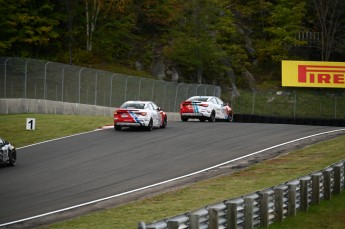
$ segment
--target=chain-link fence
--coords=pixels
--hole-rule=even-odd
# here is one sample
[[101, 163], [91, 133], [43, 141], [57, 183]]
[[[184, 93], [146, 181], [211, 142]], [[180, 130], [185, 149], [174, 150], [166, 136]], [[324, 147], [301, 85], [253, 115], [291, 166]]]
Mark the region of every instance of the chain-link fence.
[[345, 89], [335, 89], [331, 90], [327, 89], [309, 89], [305, 88], [293, 89], [286, 88], [282, 91], [260, 91], [254, 92], [244, 91], [240, 91], [240, 96], [231, 96], [231, 104], [236, 114], [246, 114], [283, 117], [302, 117], [328, 119], [345, 119]]
[[0, 98], [13, 98], [40, 99], [112, 107], [117, 107], [127, 100], [150, 100], [155, 102], [167, 112], [178, 112], [180, 103], [191, 96], [198, 95], [213, 95], [221, 97], [225, 101], [230, 102], [235, 114], [245, 114], [287, 117], [302, 117], [336, 119], [345, 119], [345, 89], [318, 89], [296, 88], [285, 88], [281, 91], [259, 91], [255, 92], [242, 90], [237, 94], [230, 92], [229, 94], [218, 86], [201, 84], [189, 84], [163, 81], [126, 75], [105, 71], [41, 60], [10, 57], [0, 57]]
[[198, 95], [214, 95], [220, 97], [221, 91], [219, 86], [200, 84], [189, 84], [163, 81], [126, 75], [94, 69], [41, 60], [10, 57], [0, 57], [0, 98], [13, 98], [40, 99], [67, 102], [72, 103], [87, 104], [110, 107], [118, 107], [124, 102], [130, 100], [150, 100], [155, 102], [166, 111], [171, 112], [178, 112], [180, 103], [191, 96]]

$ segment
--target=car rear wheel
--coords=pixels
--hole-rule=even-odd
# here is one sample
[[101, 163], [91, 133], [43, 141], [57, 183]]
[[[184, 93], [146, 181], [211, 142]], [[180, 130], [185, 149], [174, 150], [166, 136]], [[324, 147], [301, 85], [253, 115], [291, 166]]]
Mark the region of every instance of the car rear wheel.
[[116, 131], [120, 131], [122, 127], [118, 125], [116, 125], [115, 123], [114, 128]]
[[213, 110], [209, 119], [209, 122], [215, 122], [215, 113]]
[[152, 131], [153, 129], [153, 122], [152, 118], [151, 118], [149, 123], [147, 127], [146, 128], [147, 131]]
[[185, 122], [188, 121], [188, 118], [183, 116], [181, 116], [181, 120]]
[[228, 122], [232, 122], [233, 120], [233, 113], [231, 113], [230, 115], [229, 113], [227, 120]]
[[165, 117], [163, 122], [161, 126], [161, 128], [166, 128], [167, 126], [167, 117]]
[[10, 151], [8, 157], [9, 155], [9, 161], [8, 165], [11, 166], [15, 166], [16, 162], [16, 151], [14, 150], [12, 151]]

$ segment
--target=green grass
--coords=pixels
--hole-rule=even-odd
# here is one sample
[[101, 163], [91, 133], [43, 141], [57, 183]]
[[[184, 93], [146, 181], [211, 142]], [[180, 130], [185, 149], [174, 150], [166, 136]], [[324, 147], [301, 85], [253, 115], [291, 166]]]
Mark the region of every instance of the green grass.
[[[113, 123], [112, 117], [106, 117], [67, 115], [56, 115], [34, 114], [14, 114], [12, 115], [0, 115], [0, 121], [1, 125], [0, 132], [0, 136], [6, 139], [17, 148], [23, 146], [59, 137], [66, 136], [83, 132], [94, 130], [105, 125], [109, 125]], [[26, 118], [35, 118], [36, 123], [36, 127], [34, 131], [30, 130], [26, 130]]]
[[309, 228], [318, 229], [325, 229], [323, 228], [332, 229], [340, 229], [344, 228], [345, 222], [345, 190], [339, 195], [334, 195], [331, 201], [321, 201], [320, 205], [311, 206], [308, 210], [308, 212], [298, 212], [295, 217], [286, 218], [282, 223], [275, 223], [270, 225], [269, 229], [289, 229], [293, 228], [298, 229], [311, 229]]
[[[313, 145], [263, 162], [229, 175], [219, 176], [208, 180], [197, 182], [188, 186], [135, 201], [115, 207], [42, 227], [43, 228], [103, 228], [122, 229], [137, 228], [138, 221], [150, 222], [177, 215], [228, 199], [234, 198], [286, 182], [325, 168], [334, 163], [345, 159], [345, 135], [337, 138]], [[20, 146], [61, 136], [70, 135], [82, 131], [94, 130], [98, 127], [112, 123], [112, 117], [92, 117], [60, 115], [26, 115], [0, 115], [0, 123], [6, 121], [11, 128], [4, 129], [0, 131], [1, 136]], [[322, 200], [320, 206], [311, 206], [308, 213], [298, 212], [297, 216], [285, 219], [283, 224], [276, 223], [269, 226], [272, 228], [343, 228], [345, 217], [345, 191], [341, 195], [333, 196], [331, 201]], [[36, 131], [25, 131], [25, 125], [26, 117], [36, 118]]]

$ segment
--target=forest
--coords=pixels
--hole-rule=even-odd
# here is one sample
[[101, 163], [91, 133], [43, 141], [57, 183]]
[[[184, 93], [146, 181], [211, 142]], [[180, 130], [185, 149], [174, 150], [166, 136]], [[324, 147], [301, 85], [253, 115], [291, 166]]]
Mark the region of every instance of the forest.
[[146, 72], [153, 77], [165, 80], [200, 84], [205, 83], [225, 86], [234, 89], [238, 88], [255, 89], [258, 85], [267, 82], [280, 84], [281, 60], [345, 61], [345, 1], [341, 0], [166, 0], [20, 0], [12, 1], [0, 0], [0, 56], [11, 56], [42, 59], [106, 70], [113, 65]]

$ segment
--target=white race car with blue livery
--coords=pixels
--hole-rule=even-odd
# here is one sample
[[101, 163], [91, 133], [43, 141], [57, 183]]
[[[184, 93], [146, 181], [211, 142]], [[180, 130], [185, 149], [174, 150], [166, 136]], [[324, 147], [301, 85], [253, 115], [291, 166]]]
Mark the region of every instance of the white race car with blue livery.
[[188, 119], [198, 119], [202, 122], [206, 121], [213, 122], [217, 120], [233, 121], [233, 111], [229, 105], [225, 103], [219, 98], [215, 96], [193, 96], [188, 99], [180, 104], [180, 113], [182, 121], [188, 121]]
[[127, 101], [118, 108], [114, 113], [114, 129], [118, 131], [125, 127], [137, 128], [140, 127], [150, 131], [154, 128], [167, 128], [167, 116], [165, 112], [152, 101]]

